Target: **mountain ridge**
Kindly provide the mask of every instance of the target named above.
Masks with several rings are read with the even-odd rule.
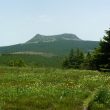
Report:
[[[52,35],[45,35],[37,34],[32,38],[28,41],[25,43],[33,43],[46,42],[54,42],[60,40],[82,40],[75,35],[76,34],[65,33],[64,34]]]
[[[38,34],[36,35],[26,42],[21,44],[19,44],[8,46],[0,47],[0,54],[15,53],[26,53],[30,52],[32,53],[34,52],[47,54],[48,53],[52,55],[67,55],[71,48],[76,49],[78,48],[84,51],[85,52],[89,52],[91,51],[98,46],[99,42],[97,41],[86,41],[81,39],[74,34],[63,34],[47,36]]]

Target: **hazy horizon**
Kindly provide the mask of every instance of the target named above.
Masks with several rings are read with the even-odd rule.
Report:
[[[103,1],[97,0],[83,0],[83,3],[79,0],[59,0],[61,1],[55,0],[45,0],[47,1],[39,0],[11,0],[3,0],[5,1],[0,0],[0,46],[4,46],[16,44],[21,43],[23,43],[27,41],[33,37],[37,34],[46,35],[54,35],[66,33],[76,34],[78,37],[84,40],[88,40],[99,41],[104,35],[104,30],[108,29],[110,25],[110,17],[109,13],[110,7],[110,0],[101,0]]]

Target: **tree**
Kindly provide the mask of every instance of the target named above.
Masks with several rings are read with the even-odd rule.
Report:
[[[69,55],[66,57],[65,58],[62,64],[63,67],[66,68],[73,68],[74,62],[74,51],[75,50],[71,49]]]
[[[110,69],[110,29],[105,31],[106,33],[106,34],[100,42],[99,45],[99,47],[95,49],[93,53],[92,54],[92,64],[94,64],[96,69],[100,70],[101,68],[106,69]]]
[[[83,67],[83,69],[92,69],[91,62],[91,54],[92,53],[88,52],[85,57],[84,61],[82,65]]]
[[[84,55],[82,51],[79,49],[78,48],[75,52],[73,49],[71,49],[69,54],[68,57],[65,58],[62,65],[64,68],[80,68],[81,64],[82,62],[83,64],[84,59]]]

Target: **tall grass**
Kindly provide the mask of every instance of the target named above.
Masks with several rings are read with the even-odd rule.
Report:
[[[110,108],[110,89],[109,91],[110,83],[110,77],[109,73],[100,73],[96,71],[74,70],[65,70],[50,68],[21,68],[0,67],[0,109],[3,110],[83,110],[86,105],[90,110],[109,110]],[[94,92],[96,94],[94,95],[91,97]],[[102,101],[104,98],[104,102]],[[96,92],[93,91],[98,91]]]

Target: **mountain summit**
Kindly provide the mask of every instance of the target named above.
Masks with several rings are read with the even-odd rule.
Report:
[[[63,40],[79,40],[77,41],[82,40],[75,35],[76,34],[70,34],[66,33],[64,34],[55,35],[47,36],[38,34],[33,37],[33,38],[26,42],[27,43],[33,43],[46,42],[53,42]]]

